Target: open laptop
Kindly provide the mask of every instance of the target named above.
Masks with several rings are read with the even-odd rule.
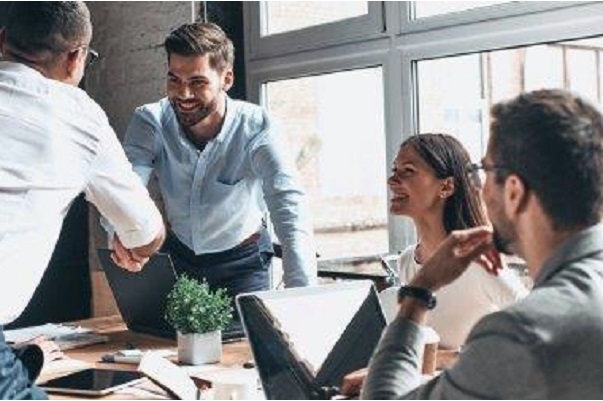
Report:
[[[105,249],[98,249],[98,256],[123,319],[129,330],[136,332],[167,338],[177,338],[174,330],[167,322],[164,317],[167,301],[167,296],[175,284],[177,276],[169,255],[160,253],[153,255],[145,266],[140,272],[134,273],[125,270],[114,263],[111,257],[111,250]],[[222,331],[222,341],[229,341],[244,338],[244,333],[239,324],[234,324]]]
[[[329,399],[338,393],[338,387],[346,374],[367,366],[385,326],[385,319],[375,289],[370,281],[355,281],[346,283],[243,294],[236,297],[236,301],[262,383],[263,389],[267,399]]]

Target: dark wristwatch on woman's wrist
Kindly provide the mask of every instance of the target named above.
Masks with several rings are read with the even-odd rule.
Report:
[[[436,296],[430,291],[426,289],[418,287],[410,286],[405,285],[400,287],[398,291],[398,303],[401,303],[404,298],[408,297],[416,299],[420,302],[429,310],[433,309],[437,304]]]

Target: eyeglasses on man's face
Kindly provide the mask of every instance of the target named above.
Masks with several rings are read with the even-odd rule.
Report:
[[[479,163],[470,163],[467,165],[468,175],[469,180],[476,189],[482,189],[486,180],[486,173],[489,171],[499,171],[506,170],[506,168],[501,166],[487,165],[483,160]]]
[[[96,62],[99,57],[99,54],[93,49],[89,47],[88,46],[85,64],[85,68],[87,69]]]

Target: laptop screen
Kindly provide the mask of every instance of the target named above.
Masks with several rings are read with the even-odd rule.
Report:
[[[101,263],[123,319],[130,330],[137,332],[168,338],[175,338],[175,332],[167,322],[164,317],[168,294],[176,281],[176,275],[169,254],[155,254],[140,272],[134,273],[125,270],[115,264],[111,258],[111,250],[99,248],[98,253]]]
[[[166,338],[177,338],[174,330],[167,322],[164,316],[167,302],[167,296],[175,284],[177,276],[170,255],[163,253],[158,253],[152,256],[143,269],[139,272],[133,273],[123,269],[114,263],[111,257],[112,251],[107,249],[98,249],[98,255],[104,271],[123,319],[129,329],[135,332],[148,334]],[[244,337],[244,333],[238,322],[234,322],[222,332],[222,341],[226,342],[239,340]]]
[[[355,282],[245,294],[237,296],[237,303],[263,385],[267,399],[320,398],[326,388],[340,385],[341,380],[345,374],[366,366],[385,326],[385,319],[371,282]]]

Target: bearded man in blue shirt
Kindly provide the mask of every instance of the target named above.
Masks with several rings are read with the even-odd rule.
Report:
[[[156,172],[171,232],[163,249],[171,254],[177,271],[199,279],[206,279],[211,288],[224,287],[230,295],[269,288],[269,272],[272,244],[265,225],[266,207],[283,250],[284,283],[286,287],[306,286],[316,282],[315,250],[310,218],[304,204],[304,194],[297,183],[295,166],[285,155],[282,135],[263,107],[229,98],[226,92],[233,86],[234,47],[231,41],[217,25],[210,23],[188,23],[170,33],[164,44],[168,55],[167,96],[158,102],[141,106],[134,113],[124,139],[125,151],[135,170],[144,182],[148,183],[152,173]],[[114,240],[115,248],[122,247],[118,240]]]

